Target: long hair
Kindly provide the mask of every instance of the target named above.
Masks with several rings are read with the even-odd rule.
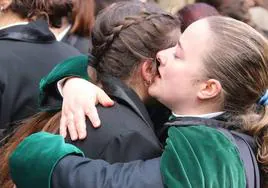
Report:
[[[23,139],[32,134],[38,132],[42,131],[46,131],[52,133],[57,133],[59,129],[59,125],[61,114],[59,111],[58,113],[52,112],[41,112],[32,117],[21,122],[21,124],[16,130],[14,134],[10,139],[7,144],[6,144],[1,148],[0,149],[0,162],[1,160],[0,169],[0,187],[3,188],[13,188],[14,185],[10,177],[9,171],[8,160],[8,159],[10,155],[15,149],[19,143],[23,141]]]
[[[79,36],[85,37],[89,37],[91,35],[91,31],[93,27],[95,18],[94,15],[94,0],[47,0],[49,23],[52,27],[56,27],[57,28],[61,27],[62,23],[62,18],[65,16],[72,25],[70,32]]]
[[[209,51],[204,57],[204,62],[208,78],[213,78],[219,80],[222,86],[224,99],[223,106],[225,111],[230,112],[234,117],[243,122],[242,124],[241,130],[254,137],[258,145],[257,159],[260,164],[262,174],[265,178],[268,173],[268,108],[255,104],[265,92],[268,87],[268,44],[266,39],[259,33],[248,25],[239,21],[230,18],[220,17],[210,17],[205,19],[207,20],[210,28],[210,39],[213,41]],[[264,178],[266,183],[268,179]]]
[[[74,2],[73,1],[72,19],[72,25],[71,32],[80,36],[89,36],[91,35],[91,31],[93,27],[95,18],[94,13],[95,3],[94,5],[94,0],[73,0]]]

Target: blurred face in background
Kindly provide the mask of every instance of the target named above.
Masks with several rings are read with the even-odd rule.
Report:
[[[257,7],[258,6],[262,6],[262,5],[265,3],[263,2],[268,0],[256,0],[254,1]]]
[[[251,19],[249,11],[250,8],[256,6],[256,0],[223,0],[220,9],[221,14],[225,15],[223,16],[228,16],[238,20],[242,21],[246,23],[249,23]]]

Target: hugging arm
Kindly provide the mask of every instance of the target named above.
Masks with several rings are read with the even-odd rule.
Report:
[[[54,89],[56,88],[57,82],[58,81],[64,78],[69,77],[78,77],[82,78],[86,80],[90,80],[90,79],[87,72],[88,62],[90,61],[90,57],[89,57],[82,55],[81,56],[77,56],[67,59],[59,64],[45,77],[40,81],[39,87],[40,91],[39,102],[41,107],[44,108],[51,106],[50,99],[52,98],[57,99],[61,99],[61,95],[60,94],[57,90],[55,92]]]
[[[63,62],[55,67],[48,75],[41,80],[40,85],[40,97],[39,99],[41,108],[46,111],[51,110],[61,109],[62,104],[62,117],[60,127],[60,132],[65,138],[68,128],[72,140],[80,139],[84,139],[86,136],[85,115],[89,118],[95,128],[100,125],[100,121],[94,104],[100,103],[104,106],[109,106],[113,105],[113,101],[104,93],[104,91],[87,81],[94,75],[89,77],[88,72],[88,65],[93,59],[93,57],[83,56],[77,56],[68,59]],[[64,95],[64,100],[57,88],[57,82],[65,78],[65,84],[62,90],[62,94]]]
[[[135,161],[127,163],[116,163],[111,165],[106,162],[102,160],[92,160],[73,155],[69,155],[60,160],[54,170],[52,178],[52,188],[77,188],[75,187],[84,188],[126,188],[139,188],[143,187],[150,188],[163,188],[162,180],[160,172],[160,158],[158,158],[146,161]]]
[[[120,163],[110,164],[102,160],[91,160],[84,157],[82,152],[73,145],[65,143],[63,137],[61,136],[43,132],[39,132],[28,137],[20,143],[13,153],[10,156],[9,161],[10,173],[13,180],[17,187],[24,188],[32,187],[47,188],[50,184],[54,188],[106,188],[117,188],[119,187],[126,188],[130,187],[135,188],[145,187],[150,188],[163,188],[160,170],[160,158],[144,161],[135,161],[127,163]],[[27,174],[26,176],[22,176],[22,174]]]

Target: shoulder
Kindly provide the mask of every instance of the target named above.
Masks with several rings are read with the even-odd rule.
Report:
[[[142,129],[146,128],[148,126],[140,116],[129,107],[117,101],[115,101],[115,105],[109,108],[104,107],[100,106],[97,107],[98,112],[103,125],[111,125],[120,129],[138,130],[139,131]]]
[[[190,126],[188,127],[171,127],[168,132],[167,144],[163,153],[161,167],[163,171],[166,182],[178,183],[183,183],[185,186],[189,184],[196,185],[192,187],[199,187],[200,185],[210,184],[210,187],[245,187],[245,174],[243,164],[240,158],[236,145],[232,142],[222,133],[216,129],[204,126]],[[176,171],[178,177],[178,175],[186,177],[190,179],[194,179],[197,181],[189,182],[176,178],[171,180],[170,176],[165,175],[172,169]],[[174,164],[170,164],[172,160]],[[200,186],[205,187],[207,186]]]
[[[172,127],[168,130],[168,134],[167,143],[172,142],[176,144],[176,145],[180,145],[183,146],[182,142],[183,143],[186,143],[194,149],[195,149],[202,150],[200,149],[208,150],[209,148],[213,149],[217,149],[213,152],[223,153],[222,154],[232,152],[236,153],[237,149],[235,144],[223,133],[217,129],[205,126],[200,125],[200,126],[177,127]],[[185,145],[181,148],[186,148]]]
[[[146,156],[155,156],[157,152],[158,156],[160,155],[161,149],[159,142],[152,129],[147,129],[148,125],[144,122],[133,112],[127,108],[117,103],[111,108],[106,108],[99,106],[97,108],[101,122],[101,127],[97,129],[94,128],[89,120],[87,120],[87,134],[88,136],[85,140],[76,142],[74,144],[79,147],[87,154],[92,158],[96,158],[113,159],[111,161],[115,161],[121,159],[121,161],[127,161],[127,159],[137,159],[146,158]],[[121,156],[116,158],[110,155],[112,154],[115,156]]]
[[[71,45],[64,42],[59,41],[55,41],[54,44],[59,46],[63,48],[65,48],[70,50],[75,51],[79,53],[80,53],[76,48]]]
[[[131,135],[136,133],[142,135],[148,135],[148,139],[150,134],[154,135],[154,132],[150,129],[147,128],[148,126],[137,114],[127,107],[117,102],[116,101],[115,105],[109,108],[100,106],[96,107],[101,121],[101,127],[97,129],[93,128],[91,123],[88,119],[87,122],[87,130],[88,134],[93,134],[97,137],[101,136],[102,137],[102,141],[100,142],[108,142],[112,139],[119,137],[123,137],[126,135]]]

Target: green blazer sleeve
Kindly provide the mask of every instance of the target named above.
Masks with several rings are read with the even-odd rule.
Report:
[[[50,188],[51,182],[51,178],[54,168],[59,161],[64,157],[71,154],[82,156],[84,156],[83,152],[74,146],[70,144],[66,144],[63,137],[59,135],[55,135],[48,133],[44,132],[40,132],[27,137],[24,141],[20,143],[16,149],[11,155],[9,159],[9,165],[11,177],[15,184],[19,185],[18,187],[24,188],[29,187]]]
[[[163,188],[162,180],[160,172],[160,158],[153,159],[145,161],[141,160],[134,161],[127,163],[116,163],[111,165],[103,160],[93,160],[82,157],[83,153],[73,145],[64,143],[63,137],[43,132],[42,132],[31,135],[22,141],[10,157],[9,164],[11,177],[18,188],[51,188],[49,187],[58,188],[116,188],[120,187],[129,188]]]
[[[49,99],[47,98],[52,97],[58,99],[62,99],[58,91],[57,90],[57,81],[58,81],[66,77],[73,76],[80,77],[87,80],[90,80],[89,76],[87,71],[88,63],[93,60],[93,56],[89,56],[81,55],[82,56],[77,56],[67,59],[61,63],[56,66],[48,75],[41,80],[39,86],[40,91],[39,102],[41,108],[46,107]]]

